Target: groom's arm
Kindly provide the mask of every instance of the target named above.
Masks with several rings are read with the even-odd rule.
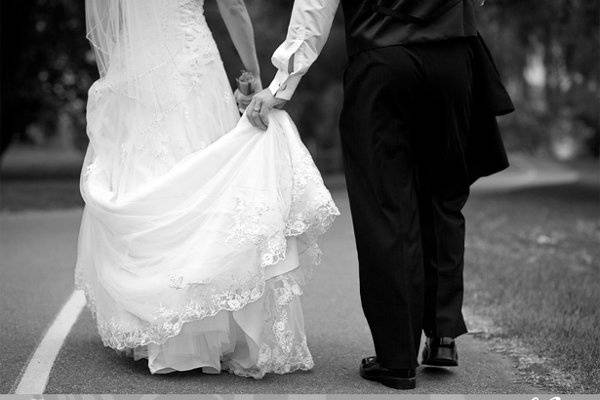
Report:
[[[268,122],[268,115],[272,108],[281,106],[292,97],[302,77],[318,57],[328,38],[340,0],[295,0],[286,40],[278,48],[271,59],[278,71],[269,88],[255,95],[247,110],[247,115],[253,125],[262,129],[266,129]]]
[[[274,96],[281,99],[290,100],[302,77],[318,57],[322,50],[329,36],[335,15],[339,4],[339,0],[296,0],[293,9],[286,39],[275,52],[272,57],[272,63],[278,70],[276,75],[269,88]]]

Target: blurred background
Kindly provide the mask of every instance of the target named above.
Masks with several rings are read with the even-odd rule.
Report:
[[[479,11],[480,27],[492,50],[519,112],[501,120],[507,145],[510,151],[568,161],[597,158],[600,151],[600,122],[598,108],[600,86],[598,14],[598,0],[489,0]],[[93,55],[85,39],[84,0],[3,0],[2,7],[2,155],[10,149],[24,157],[45,157],[55,156],[73,162],[86,146],[85,111],[87,90],[97,76]],[[341,98],[340,75],[346,62],[343,33],[343,18],[339,15],[326,49],[304,80],[289,108],[322,172],[339,172],[341,165],[337,124]],[[249,0],[248,5],[254,20],[263,81],[267,85],[274,73],[269,57],[285,36],[292,0]],[[206,12],[231,80],[240,74],[241,65],[220,19],[214,2],[207,1]],[[4,168],[12,169],[12,162]]]
[[[519,368],[530,382],[563,391],[600,392],[600,348],[597,329],[600,324],[600,194],[600,37],[598,0],[488,0],[478,10],[481,31],[491,49],[518,111],[499,120],[512,163],[510,170],[478,183],[466,210],[468,220],[465,304],[471,329],[477,335],[493,341],[498,349],[517,359]],[[34,265],[60,264],[66,287],[71,288],[72,252],[55,250],[74,246],[81,204],[77,179],[86,145],[85,120],[87,90],[98,75],[93,56],[85,37],[84,0],[1,0],[1,88],[0,223],[12,220],[12,228],[0,231],[4,245],[25,246],[26,236],[33,240],[31,254],[13,252],[11,260],[0,272],[17,274],[0,286],[5,294],[16,286],[10,282],[34,280],[37,272],[31,272]],[[304,140],[339,201],[345,205],[337,119],[341,108],[341,74],[346,62],[342,16],[340,12],[325,51],[302,82],[289,108]],[[269,61],[272,53],[284,38],[293,0],[246,0],[254,22],[263,82],[268,84],[275,72]],[[206,13],[232,84],[242,67],[212,0],[206,0]],[[70,209],[69,218],[53,213],[56,209]],[[30,289],[19,289],[14,304]],[[39,253],[45,244],[54,257]],[[26,213],[38,212],[29,220]],[[533,349],[533,356],[522,348]]]

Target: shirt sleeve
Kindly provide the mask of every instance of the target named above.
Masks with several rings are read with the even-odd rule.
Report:
[[[275,77],[269,87],[270,91],[278,98],[288,100],[292,97],[302,77],[317,58],[322,50],[329,36],[333,22],[340,0],[295,0],[290,23],[286,39],[277,49],[272,57],[272,63],[278,69]]]

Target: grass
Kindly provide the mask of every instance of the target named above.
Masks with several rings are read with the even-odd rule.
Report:
[[[495,336],[517,340],[533,350],[536,355],[549,358],[548,365],[529,365],[530,369],[542,367],[540,374],[548,367],[558,369],[574,376],[575,384],[566,386],[540,376],[541,383],[565,391],[593,393],[600,393],[600,196],[597,187],[573,185],[564,187],[540,188],[499,195],[474,196],[467,207],[467,254],[465,272],[466,294],[465,303],[475,314],[493,322],[501,330]],[[536,376],[536,370],[528,372]]]

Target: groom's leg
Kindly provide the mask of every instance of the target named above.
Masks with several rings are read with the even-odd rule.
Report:
[[[355,233],[359,263],[361,302],[372,334],[378,361],[385,367],[396,369],[415,368],[422,327],[424,290],[422,256],[416,183],[416,168],[412,134],[413,129],[411,103],[418,89],[420,75],[411,58],[401,47],[376,50],[359,54],[351,63],[345,74],[345,100],[341,123],[341,130],[346,176]],[[389,65],[389,60],[394,60],[394,65]]]
[[[456,337],[467,332],[462,313],[465,222],[462,211],[469,194],[468,177],[464,151],[467,147],[467,136],[470,131],[472,93],[471,52],[467,42],[459,40],[417,45],[410,47],[421,60],[426,71],[428,91],[424,97],[425,103],[419,106],[419,125],[421,129],[419,136],[419,188],[421,227],[423,240],[425,275],[425,302],[424,331],[428,337]]]
[[[433,338],[448,337],[455,338],[467,332],[462,313],[465,224],[464,216],[461,211],[468,197],[469,191],[466,189],[443,195],[439,194],[433,195],[425,188],[421,194],[420,211],[424,253],[425,277],[425,305],[424,324],[423,328],[426,335]]]

